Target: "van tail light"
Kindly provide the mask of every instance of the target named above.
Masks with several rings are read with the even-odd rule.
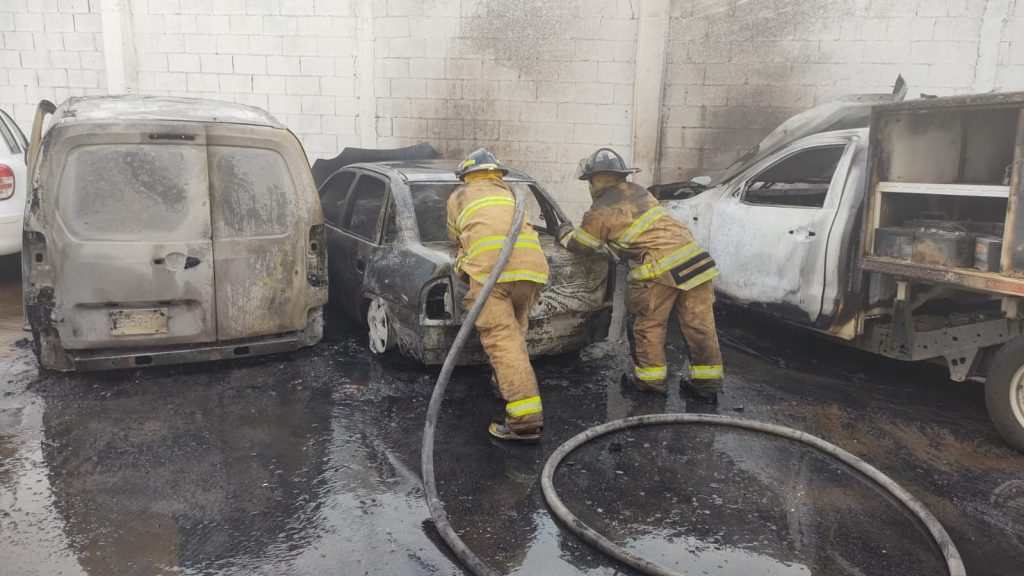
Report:
[[[307,266],[306,270],[308,283],[314,287],[326,287],[328,282],[327,261],[326,230],[322,224],[310,227],[307,246]]]
[[[0,163],[0,200],[10,199],[14,195],[15,187],[15,180],[13,170],[8,166]]]

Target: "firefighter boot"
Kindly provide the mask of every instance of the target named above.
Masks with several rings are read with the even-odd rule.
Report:
[[[641,380],[629,374],[622,374],[621,381],[622,384],[631,386],[637,390],[644,392],[651,392],[662,395],[667,395],[667,385],[665,380],[653,381],[649,382]]]
[[[685,398],[710,403],[717,404],[718,398],[718,394],[722,389],[722,380],[702,380],[684,376],[680,382],[680,393]]]
[[[504,422],[492,422],[489,426],[488,431],[491,436],[496,439],[506,441],[513,441],[525,443],[535,443],[539,442],[542,428],[537,428],[530,430],[523,430],[518,432],[511,430]]]

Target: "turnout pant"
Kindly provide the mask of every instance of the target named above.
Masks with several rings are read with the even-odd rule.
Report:
[[[628,295],[628,310],[635,316],[634,327],[636,361],[634,375],[646,387],[663,388],[667,377],[667,364],[665,350],[666,332],[671,312],[675,310],[688,350],[690,363],[689,376],[691,388],[701,391],[719,391],[724,373],[713,313],[714,294],[712,282],[708,281],[687,291],[653,281],[630,283]]]
[[[506,425],[512,430],[517,432],[533,430],[543,425],[542,409],[537,380],[528,355],[525,337],[528,329],[528,312],[538,302],[542,285],[528,281],[499,282],[490,295],[475,323],[483,347],[493,369],[502,395],[506,403]],[[470,279],[470,286],[463,304],[467,310],[473,305],[482,286],[479,282]]]

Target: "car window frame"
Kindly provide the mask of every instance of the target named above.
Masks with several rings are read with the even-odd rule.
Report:
[[[382,222],[388,211],[388,206],[392,199],[391,182],[387,177],[370,172],[356,171],[358,175],[352,184],[347,195],[343,211],[342,223],[338,225],[336,229],[352,237],[369,243],[378,246],[382,245],[383,226]],[[376,238],[368,238],[356,233],[345,225],[350,222],[350,213],[353,208],[354,190],[364,178],[375,178],[384,184],[385,199],[377,218],[375,233]]]
[[[29,145],[28,139],[17,123],[6,111],[0,109],[0,118],[3,118],[18,142],[20,147],[23,152],[27,152]]]
[[[324,191],[333,179],[347,175],[352,175],[353,178],[346,191],[340,206],[341,219],[343,220],[346,213],[349,200],[351,196],[351,192],[361,175],[360,171],[352,170],[343,170],[337,171],[327,178],[317,192],[321,202],[321,211],[322,206]],[[343,231],[340,221],[336,222],[327,221],[326,214],[324,220],[326,225],[336,230]]]
[[[746,206],[774,209],[785,209],[826,210],[833,195],[833,190],[836,185],[836,175],[842,172],[851,155],[851,146],[854,140],[845,138],[841,140],[811,142],[794,150],[783,150],[781,155],[775,159],[767,158],[765,164],[752,167],[752,174],[744,178],[732,194],[736,200]],[[843,152],[840,156],[829,183],[825,198],[821,206],[805,206],[785,204],[770,204],[746,201],[746,195],[751,184],[756,181],[757,177],[799,154],[818,148],[826,148],[828,147],[843,147]]]
[[[20,144],[10,126],[6,120],[0,118],[0,136],[7,147],[8,152],[12,154],[19,154],[24,152],[24,148]],[[0,114],[6,114],[1,109]]]

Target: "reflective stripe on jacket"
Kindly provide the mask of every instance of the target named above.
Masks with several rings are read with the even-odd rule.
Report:
[[[499,252],[505,242],[513,220],[515,203],[513,193],[504,182],[496,179],[481,179],[464,183],[452,193],[447,204],[447,224],[449,236],[459,244],[455,273],[465,273],[479,282],[485,281],[496,261]],[[499,279],[499,283],[525,280],[543,284],[548,280],[548,264],[541,247],[539,238],[526,217],[510,259]]]
[[[682,224],[670,217],[654,196],[641,186],[628,182],[623,182],[616,186],[606,188],[595,193],[593,206],[584,216],[580,226],[563,238],[566,247],[575,251],[591,251],[601,249],[605,244],[630,263],[631,270],[629,275],[630,281],[654,281],[687,290],[710,280],[720,274],[711,256],[697,244],[689,230]]]

